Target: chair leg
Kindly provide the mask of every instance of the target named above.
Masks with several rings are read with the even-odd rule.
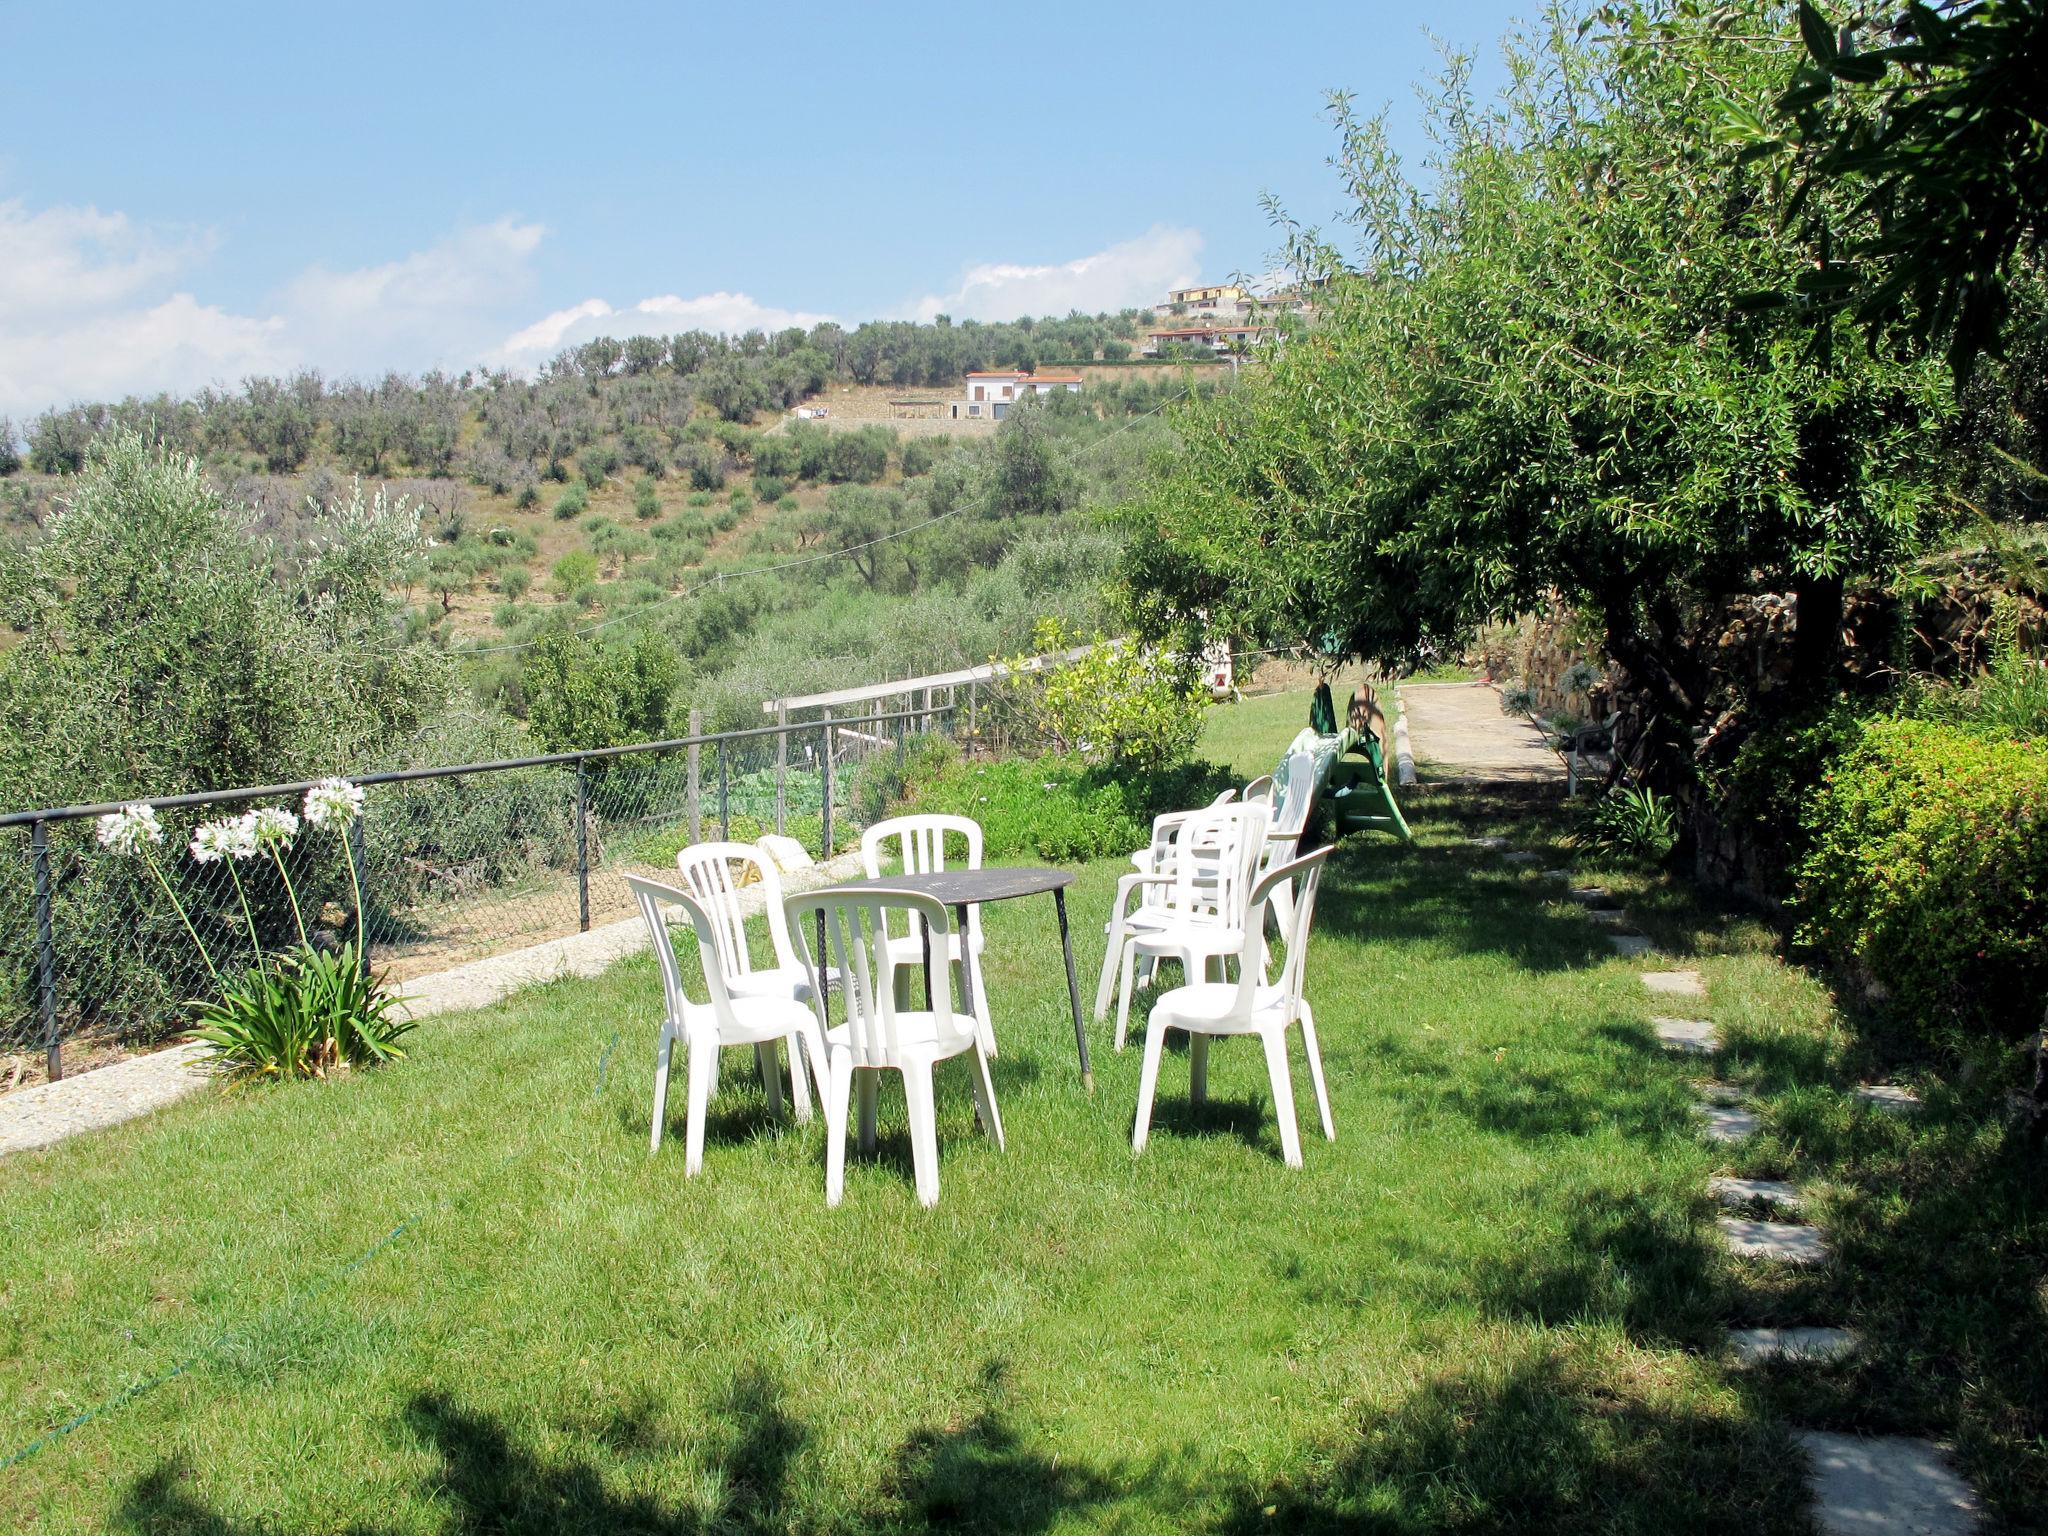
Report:
[[[1121,987],[1118,999],[1114,1049],[1119,1052],[1125,1048],[1130,1007],[1134,989],[1134,974],[1136,958],[1135,946],[1127,942],[1124,948],[1121,969]]]
[[[1155,1101],[1157,1084],[1167,1027],[1157,1019],[1148,1021],[1132,1144],[1134,1153],[1143,1151],[1149,1137],[1149,1129]]]
[[[1334,1124],[1316,1030],[1309,1006],[1305,1000],[1300,1005],[1300,1020],[1307,1060],[1325,1139],[1335,1141]]]
[[[1126,936],[1123,922],[1117,921],[1110,924],[1104,959],[1095,1002],[1094,1017],[1099,1024],[1107,1016],[1119,960]]]
[[[695,1176],[702,1168],[710,1087],[720,1047],[715,1035],[705,1033],[691,1037],[688,1048],[688,1114],[686,1126],[686,1177]]]
[[[992,1059],[999,1054],[993,1031],[987,989],[979,956],[967,946],[963,961],[971,981],[978,1041],[984,1053]]]
[[[1286,1049],[1285,1029],[1270,1029],[1262,1034],[1271,1085],[1274,1108],[1286,1166],[1298,1168],[1303,1166],[1296,1113]]]
[[[666,1101],[674,1034],[665,1023],[659,1041],[654,1083],[653,1114],[650,1154],[658,1152],[664,1134]]]
[[[858,1106],[859,1146],[863,1155],[873,1154],[876,1144],[876,1109],[879,1084],[879,1069],[864,1067],[857,1069],[855,1083]]]
[[[823,1090],[827,1125],[826,1174],[826,1199],[828,1208],[838,1206],[843,1198],[850,1096],[855,1071],[851,1054],[840,1054],[830,1058],[825,1070],[826,1085]]]
[[[1005,1138],[996,1102],[992,1078],[987,1058],[979,1049],[972,1053],[974,1060],[974,1091],[982,1125],[986,1134],[992,1136],[1000,1149],[1006,1149]]]
[[[934,1088],[931,1070],[928,1066],[922,1069],[908,1069],[902,1072],[907,1103],[917,1196],[921,1204],[927,1207],[936,1206],[939,1194],[939,1179],[935,1116]]]
[[[812,1116],[811,1087],[804,1060],[805,1048],[801,1032],[794,1032],[785,1039],[789,1064],[790,1093],[795,1121],[799,1124],[808,1123]]]
[[[1212,1038],[1208,1035],[1197,1032],[1190,1035],[1190,1063],[1191,1071],[1190,1104],[1199,1106],[1207,1101],[1209,1053]]]
[[[821,1032],[815,1020],[808,1021],[800,1034],[809,1068],[810,1079],[815,1084],[821,1102],[830,1096],[830,1072],[829,1055]],[[796,1056],[796,1041],[800,1036],[791,1036],[791,1055]]]
[[[779,1047],[774,1040],[756,1043],[755,1050],[756,1067],[763,1087],[768,1114],[772,1118],[780,1118],[782,1111],[782,1097]]]

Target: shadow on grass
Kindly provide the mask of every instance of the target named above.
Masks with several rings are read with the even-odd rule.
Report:
[[[1699,1405],[1665,1389],[1653,1364],[1631,1374],[1626,1360],[1597,1357],[1591,1348],[1538,1345],[1506,1360],[1428,1381],[1386,1414],[1368,1417],[1346,1444],[1303,1476],[1238,1494],[1216,1528],[1227,1536],[1277,1532],[1393,1536],[1430,1532],[1675,1532],[1808,1532],[1797,1458],[1762,1419]]]
[[[844,1512],[815,1509],[804,1463],[811,1432],[786,1411],[779,1383],[757,1366],[746,1369],[686,1437],[677,1433],[657,1406],[643,1402],[603,1422],[573,1426],[593,1454],[543,1457],[520,1443],[501,1421],[437,1393],[415,1397],[403,1412],[406,1432],[440,1459],[420,1494],[442,1514],[440,1529],[458,1536],[629,1536],[727,1536],[796,1530],[948,1529],[1025,1536],[1051,1528],[1068,1514],[1118,1497],[1116,1481],[1043,1455],[1025,1445],[1004,1417],[1005,1373],[1000,1361],[983,1366],[973,1412],[957,1423],[916,1430],[899,1445],[870,1507]],[[187,1469],[167,1462],[134,1482],[117,1510],[118,1528],[151,1536],[249,1536],[279,1528],[270,1519],[246,1523],[211,1509],[191,1491]],[[715,1490],[702,1509],[622,1487],[632,1469],[675,1461],[690,1441],[706,1442],[696,1454],[715,1472]],[[329,1526],[319,1528],[375,1536],[412,1524]]]

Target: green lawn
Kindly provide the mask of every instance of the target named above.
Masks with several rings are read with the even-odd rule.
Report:
[[[659,1157],[645,1151],[657,992],[649,958],[420,1028],[411,1061],[337,1083],[202,1097],[138,1123],[0,1166],[0,1458],[99,1404],[98,1415],[0,1474],[0,1528],[154,1533],[971,1530],[1803,1531],[1786,1422],[1855,1422],[1853,1371],[1820,1392],[1735,1375],[1716,1351],[1743,1281],[1713,1247],[1704,1183],[1717,1160],[1690,1132],[1687,1072],[1654,1048],[1636,975],[1579,915],[1462,838],[1516,821],[1545,837],[1559,829],[1526,806],[1441,795],[1412,803],[1417,845],[1356,841],[1333,861],[1309,966],[1340,1139],[1318,1137],[1303,1083],[1305,1170],[1283,1168],[1256,1049],[1219,1047],[1206,1109],[1189,1111],[1184,1054],[1168,1057],[1151,1147],[1128,1152],[1139,1051],[1114,1056],[1098,1028],[1095,1095],[1080,1090],[1049,903],[1009,904],[987,914],[1007,1154],[974,1134],[965,1067],[941,1070],[941,1205],[916,1206],[899,1096],[884,1091],[879,1157],[851,1160],[845,1206],[823,1208],[823,1128],[770,1125],[747,1073],[727,1073],[700,1179],[683,1180],[680,1111]],[[1781,1075],[1833,1071],[1826,996],[1769,957],[1763,931],[1659,884],[1645,893],[1663,939],[1698,954],[1728,1026]],[[1217,710],[1210,750],[1243,772],[1270,765],[1306,710],[1300,696]],[[1117,864],[1079,871],[1077,943],[1088,989]],[[1806,1321],[1843,1295],[1813,1281],[1765,1294],[1771,1320]],[[1810,1087],[1809,1114],[1839,1114]]]

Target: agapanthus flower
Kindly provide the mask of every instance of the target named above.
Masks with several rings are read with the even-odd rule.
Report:
[[[342,778],[331,777],[323,780],[307,791],[303,806],[306,821],[317,829],[340,829],[349,824],[361,813],[365,798],[363,789]]]
[[[114,853],[126,856],[135,854],[147,845],[162,844],[163,834],[159,820],[153,808],[144,804],[131,804],[118,811],[100,816],[97,821],[97,837],[100,844]]]
[[[234,818],[205,823],[196,829],[190,845],[190,853],[195,862],[205,864],[228,858],[243,860],[253,857],[259,850],[253,829],[247,825],[246,818]]]
[[[258,847],[286,846],[299,830],[299,818],[288,810],[278,807],[260,807],[245,814],[241,819],[241,824]]]

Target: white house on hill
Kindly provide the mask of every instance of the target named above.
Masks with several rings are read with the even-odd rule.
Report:
[[[996,370],[967,373],[964,398],[949,403],[951,419],[976,418],[1001,420],[1006,414],[1009,405],[1021,399],[1059,392],[1079,394],[1083,381],[1080,374],[1036,374],[1019,370]]]

